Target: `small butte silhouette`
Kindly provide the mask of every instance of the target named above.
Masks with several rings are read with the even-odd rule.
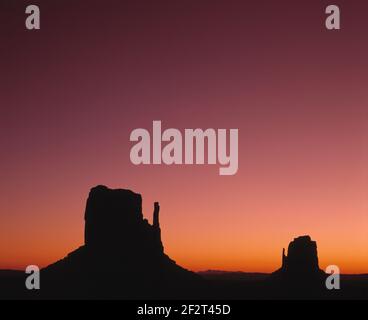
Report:
[[[141,195],[129,190],[121,189],[110,189],[102,184],[91,189],[87,201],[85,212],[85,244],[63,258],[41,270],[41,290],[26,290],[24,283],[27,276],[23,271],[0,270],[0,298],[5,299],[178,299],[182,298],[193,299],[326,299],[353,298],[368,299],[368,275],[341,276],[342,290],[327,290],[325,283],[327,275],[319,268],[316,242],[308,236],[297,237],[289,245],[287,255],[283,249],[280,269],[270,274],[218,271],[192,272],[183,268],[165,254],[161,238],[161,231],[159,218],[160,208],[158,201],[154,203],[152,226],[143,216]]]

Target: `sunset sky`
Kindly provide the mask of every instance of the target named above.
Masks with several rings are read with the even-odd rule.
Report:
[[[126,188],[142,194],[145,217],[152,221],[153,201],[160,201],[162,237],[166,253],[179,264],[192,270],[214,269],[271,272],[280,267],[282,249],[295,237],[308,234],[317,242],[320,266],[338,265],[342,273],[368,273],[368,19],[368,1],[332,1],[341,8],[341,31],[328,31],[325,27],[325,8],[331,1],[314,0],[242,1],[31,1],[41,8],[41,30],[31,31],[25,29],[25,6],[30,2],[5,0],[0,3],[0,146],[0,269],[24,268],[31,264],[46,266],[83,244],[85,202],[91,187],[101,184],[114,188]],[[129,153],[132,146],[128,136],[136,128],[152,129],[152,120],[161,120],[163,128],[216,128],[239,128],[239,170],[235,176],[218,176],[218,165],[170,166],[162,165],[136,166],[130,163]]]

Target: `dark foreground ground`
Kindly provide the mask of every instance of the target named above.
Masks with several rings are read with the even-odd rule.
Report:
[[[187,292],[183,297],[179,294],[175,298],[179,297],[189,299],[231,299],[238,300],[249,299],[253,300],[264,299],[364,299],[368,299],[368,274],[354,275],[341,275],[340,290],[314,289],[304,287],[297,283],[289,284],[273,281],[269,274],[257,273],[229,272],[217,271],[208,271],[198,273],[203,279],[203,285],[200,291],[196,290],[193,294]],[[0,299],[48,299],[48,296],[42,296],[42,273],[41,276],[41,290],[26,290],[24,284],[27,275],[23,271],[0,270]],[[105,298],[112,298],[107,293]],[[163,297],[169,299],[172,297]]]
[[[324,286],[320,289],[311,288],[307,285],[298,283],[287,283],[274,281],[270,274],[258,273],[229,272],[215,271],[208,271],[199,273],[202,277],[208,281],[213,289],[216,295],[223,299],[317,299],[355,299],[364,300],[368,299],[368,274],[350,275],[341,275],[340,282],[340,290],[327,290]]]

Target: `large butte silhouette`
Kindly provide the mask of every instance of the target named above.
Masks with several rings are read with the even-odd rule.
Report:
[[[164,253],[164,248],[162,244],[159,217],[159,203],[154,203],[153,220],[152,226],[142,215],[142,196],[129,190],[119,189],[111,189],[101,185],[91,189],[87,202],[85,212],[85,244],[60,261],[50,265],[41,271],[42,287],[41,294],[46,298],[123,298],[127,299],[142,298],[171,298],[192,297],[201,283],[201,277],[179,266]]]
[[[326,291],[325,284],[326,275],[324,271],[319,268],[317,246],[316,241],[312,241],[309,235],[299,236],[289,243],[287,255],[285,255],[285,248],[282,252],[282,261],[281,268],[272,273],[271,279],[276,286],[277,291],[283,294],[290,294],[295,297],[302,296],[306,296]]]

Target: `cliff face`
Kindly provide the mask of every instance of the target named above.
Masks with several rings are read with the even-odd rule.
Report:
[[[322,292],[325,288],[325,284],[324,282],[326,275],[319,267],[318,262],[317,246],[316,242],[311,240],[310,236],[301,236],[296,238],[289,244],[287,256],[285,254],[285,250],[283,248],[282,259],[282,264],[281,268],[274,272],[271,276],[271,280],[277,284],[278,292],[285,293],[286,295],[292,293],[290,296],[298,297],[298,295],[303,296],[307,296],[316,292]]]
[[[142,196],[129,190],[119,189],[110,189],[104,186],[98,186],[91,189],[87,201],[85,213],[85,244],[61,260],[49,266],[41,271],[43,285],[41,290],[45,297],[58,298],[147,298],[184,297],[187,290],[191,292],[200,280],[199,276],[180,267],[165,254],[161,239],[161,233],[159,219],[159,205],[155,202],[152,226],[142,215]]]
[[[133,253],[139,251],[140,254],[163,254],[163,248],[161,240],[161,233],[159,223],[159,208],[157,203],[155,204],[154,219],[154,225],[150,225],[147,220],[143,218],[142,207],[142,196],[129,190],[119,189],[112,190],[104,186],[97,186],[91,190],[87,201],[85,213],[85,245],[91,250],[109,250],[113,249],[119,251],[129,252]]]
[[[283,251],[282,271],[290,273],[316,273],[320,272],[320,269],[318,263],[317,245],[316,242],[311,240],[310,236],[301,236],[296,238],[289,244],[288,249],[288,254],[286,257]]]

